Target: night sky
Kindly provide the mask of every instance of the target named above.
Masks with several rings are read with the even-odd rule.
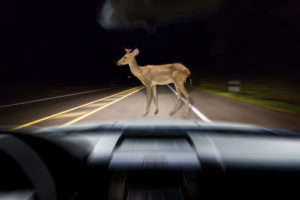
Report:
[[[249,77],[262,76],[270,76],[294,79],[298,77],[300,62],[300,6],[298,0],[227,0],[217,13],[204,19],[195,19],[188,22],[158,27],[156,34],[150,34],[144,29],[113,31],[103,29],[96,21],[97,0],[52,0],[34,2],[18,1],[16,16],[8,10],[8,21],[3,23],[3,27],[9,27],[10,32],[1,39],[1,82],[6,84],[12,83],[21,85],[25,83],[34,83],[49,84],[60,83],[65,84],[122,83],[127,81],[128,67],[117,67],[115,63],[124,53],[124,47],[131,48],[137,47],[141,50],[137,60],[140,65],[153,64],[162,64],[172,62],[181,62],[191,69],[192,74],[210,76],[227,76],[234,77],[245,76]]]

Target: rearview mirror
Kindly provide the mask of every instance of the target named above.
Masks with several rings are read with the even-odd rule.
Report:
[[[155,31],[157,26],[176,23],[189,20],[196,19],[201,19],[211,15],[217,11],[221,7],[223,0],[106,0],[100,4],[97,13],[97,20],[105,29],[114,30],[138,28],[145,28],[151,32]]]

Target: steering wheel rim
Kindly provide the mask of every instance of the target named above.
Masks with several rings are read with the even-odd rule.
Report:
[[[4,135],[0,135],[0,149],[10,156],[20,167],[24,172],[32,184],[39,200],[57,200],[57,195],[54,181],[47,167],[38,155],[32,148],[22,141],[14,136],[6,134],[2,134]]]

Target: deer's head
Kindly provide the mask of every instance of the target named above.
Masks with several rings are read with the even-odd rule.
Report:
[[[137,49],[136,49],[132,51],[132,49],[125,49],[125,53],[126,52],[124,56],[118,61],[117,60],[117,64],[118,66],[125,65],[129,64],[132,60],[136,56],[139,54],[139,50]]]

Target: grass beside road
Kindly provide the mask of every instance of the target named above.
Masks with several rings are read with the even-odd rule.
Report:
[[[253,83],[245,82],[244,85],[242,80],[242,93],[228,92],[227,89],[227,82],[223,82],[215,83],[219,87],[211,87],[211,85],[207,83],[204,83],[191,86],[193,88],[227,97],[249,103],[276,110],[295,114],[300,116],[300,103],[298,102],[300,93],[297,88],[293,85],[282,87],[282,83],[280,88],[278,84],[274,84],[270,81],[268,84],[264,84],[258,85],[252,82]],[[277,96],[273,94],[278,94]]]

